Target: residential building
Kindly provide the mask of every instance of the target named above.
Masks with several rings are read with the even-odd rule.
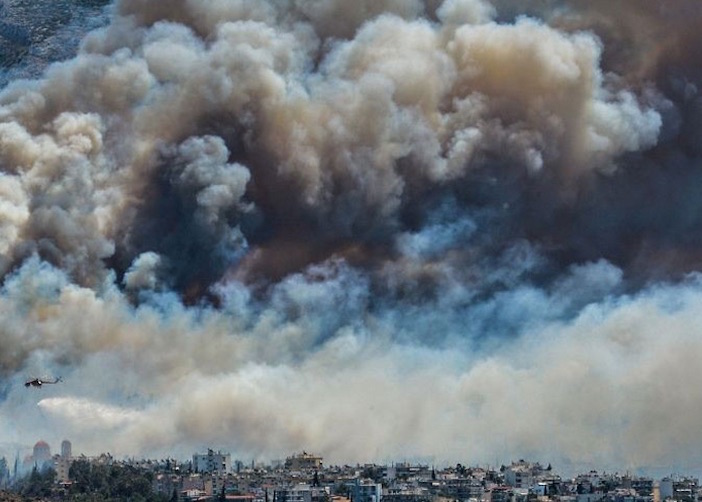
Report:
[[[380,502],[382,498],[382,485],[371,480],[365,479],[363,480],[357,478],[351,486],[351,498],[353,502]]]
[[[193,470],[197,473],[210,473],[221,472],[223,473],[230,472],[231,468],[231,455],[228,453],[223,453],[219,451],[215,453],[212,449],[208,449],[207,454],[193,454]]]
[[[296,471],[307,470],[318,470],[322,468],[322,457],[310,454],[304,451],[300,454],[287,457],[284,465],[285,469]]]

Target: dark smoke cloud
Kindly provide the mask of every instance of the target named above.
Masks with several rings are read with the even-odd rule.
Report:
[[[54,431],[88,452],[187,455],[210,444],[239,455],[272,458],[303,448],[319,452],[332,461],[363,461],[434,456],[437,461],[480,462],[531,456],[576,464],[645,468],[699,465],[697,424],[702,398],[691,383],[699,379],[700,230],[699,185],[702,78],[694,54],[702,11],[695,2],[621,2],[614,8],[607,2],[362,1],[320,0],[255,1],[123,0],[116,3],[108,25],[87,34],[74,58],[52,65],[33,81],[11,81],[0,93],[0,344],[0,372],[10,387],[0,407],[10,424],[0,441],[32,443],[39,431]],[[30,395],[20,384],[25,375],[62,374],[65,383]]]

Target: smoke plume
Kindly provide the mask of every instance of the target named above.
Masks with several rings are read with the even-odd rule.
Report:
[[[412,459],[472,463],[523,458],[628,469],[694,468],[702,461],[697,421],[702,409],[701,333],[702,187],[702,71],[697,63],[702,7],[695,1],[558,2],[459,0],[280,0],[118,0],[109,11],[109,23],[86,34],[76,55],[43,68],[35,79],[12,79],[0,92],[0,374],[3,386],[1,443],[70,438],[78,451],[127,455],[188,455],[208,447],[227,449],[234,457],[272,459],[303,449],[321,454],[331,463]],[[63,375],[63,383],[36,391],[22,387],[27,376]]]

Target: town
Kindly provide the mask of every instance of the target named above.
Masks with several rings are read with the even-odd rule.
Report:
[[[32,454],[21,460],[17,456],[12,467],[5,457],[0,460],[0,486],[5,494],[16,493],[16,499],[3,495],[2,500],[26,500],[21,495],[31,495],[33,500],[108,500],[283,502],[658,502],[666,501],[695,502],[702,500],[702,491],[696,478],[676,475],[657,479],[627,474],[590,471],[569,478],[561,477],[552,465],[520,460],[496,467],[471,467],[460,464],[440,468],[430,465],[403,462],[386,465],[324,466],[322,457],[304,451],[266,465],[231,460],[231,454],[210,449],[203,453],[196,453],[188,461],[131,459],[117,460],[107,453],[95,457],[73,456],[71,442],[63,440],[59,454],[52,455],[49,445],[43,441],[36,442]],[[106,479],[121,479],[119,488],[109,488]]]

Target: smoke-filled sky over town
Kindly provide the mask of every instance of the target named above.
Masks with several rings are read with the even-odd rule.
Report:
[[[7,455],[42,438],[55,446],[66,437],[79,452],[138,456],[189,455],[209,447],[230,451],[234,458],[275,459],[303,449],[321,454],[327,463],[427,459],[440,463],[508,462],[518,458],[627,469],[702,468],[702,193],[702,4],[697,0],[530,0],[180,0],[54,1],[3,0],[0,31],[0,445]],[[23,386],[28,377],[58,377],[64,382],[39,389]]]

